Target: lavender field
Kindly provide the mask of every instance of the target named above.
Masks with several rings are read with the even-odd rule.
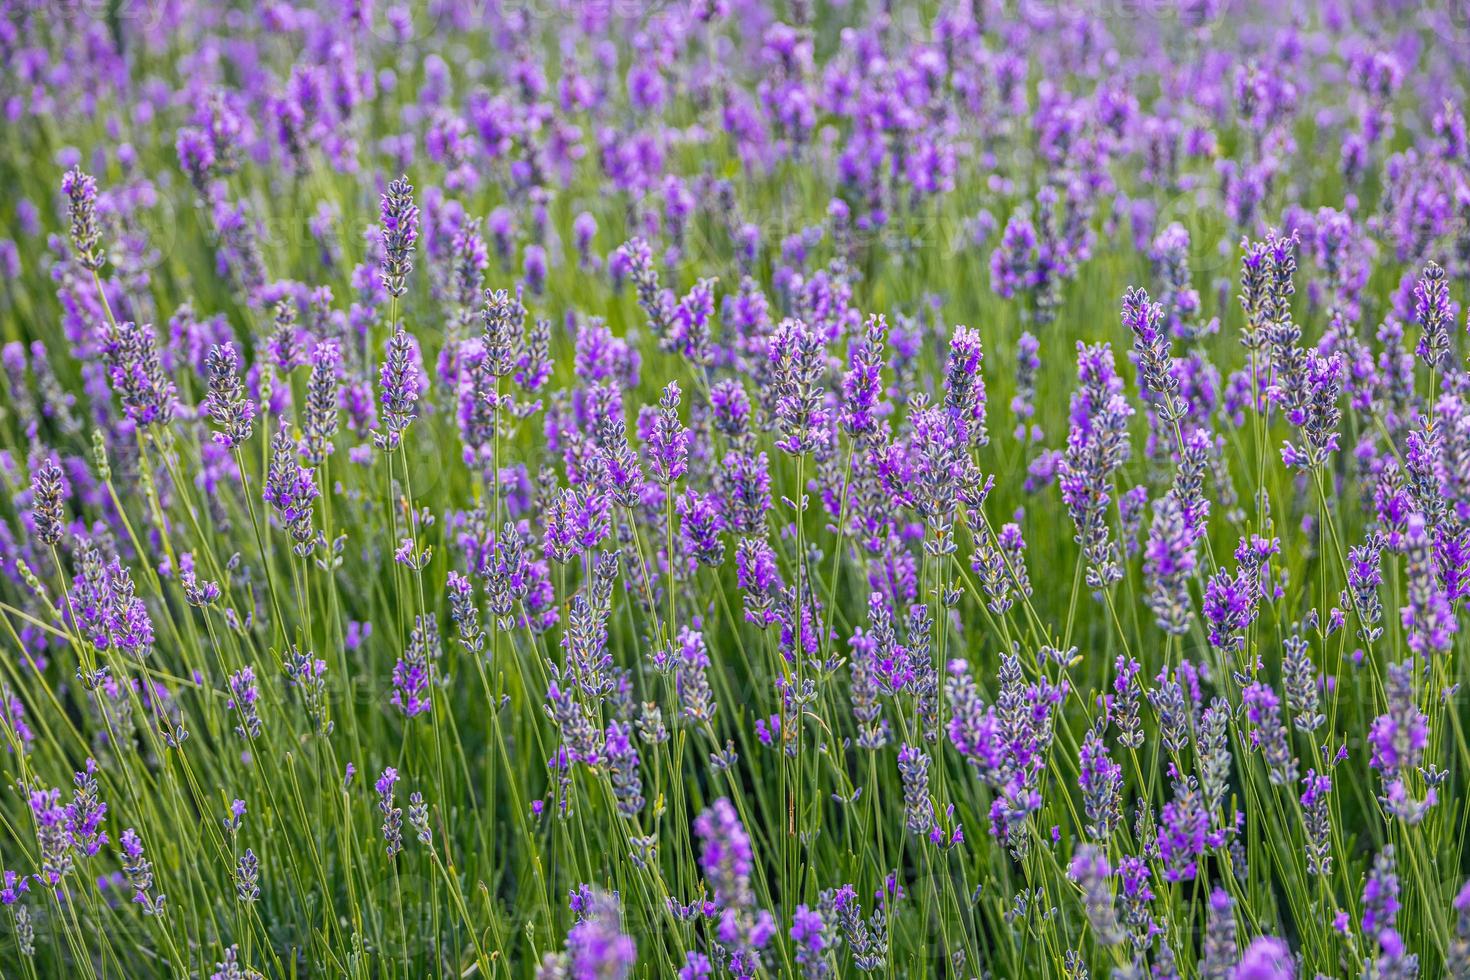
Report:
[[[996,978],[1271,980],[1470,978],[1470,372],[1470,8],[1464,3],[1055,0],[470,0],[210,3],[191,0],[21,0],[0,20],[0,978],[114,978]]]

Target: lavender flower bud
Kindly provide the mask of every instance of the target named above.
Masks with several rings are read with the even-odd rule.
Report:
[[[526,311],[518,295],[513,295],[504,290],[488,290],[484,293],[485,305],[481,313],[483,328],[482,341],[484,361],[493,377],[501,377],[510,374],[514,367],[515,351],[522,341]]]
[[[681,393],[677,383],[671,382],[663,388],[656,419],[648,444],[651,468],[657,481],[667,486],[682,478],[687,471],[689,448],[694,434],[680,422],[678,415]]]
[[[1302,731],[1311,732],[1326,722],[1326,717],[1319,712],[1318,679],[1317,673],[1308,651],[1308,642],[1294,631],[1284,642],[1284,653],[1282,663],[1283,682],[1294,727]]]
[[[416,405],[420,395],[420,379],[416,347],[402,326],[398,326],[386,344],[386,358],[380,371],[380,399],[382,428],[373,432],[374,445],[382,451],[391,452],[399,447],[403,434],[416,417]]]
[[[413,201],[413,188],[405,176],[390,183],[387,193],[382,195],[380,212],[383,253],[381,276],[383,285],[392,296],[401,298],[406,292],[406,279],[412,268],[412,257],[418,235],[419,212]]]
[[[1262,682],[1256,682],[1241,692],[1247,718],[1254,727],[1252,743],[1262,751],[1270,771],[1270,780],[1274,785],[1285,786],[1297,781],[1297,764],[1290,746],[1288,733],[1281,720],[1279,699],[1270,686]]]
[[[903,787],[905,811],[905,825],[908,831],[922,838],[927,836],[934,825],[934,811],[933,802],[929,794],[929,756],[922,749],[906,744],[900,748],[898,755],[898,767]]]
[[[432,845],[432,832],[429,826],[428,813],[428,807],[423,798],[422,793],[414,792],[409,797],[408,817],[410,825],[414,828],[418,841],[425,845]]]
[[[1446,273],[1437,263],[1429,262],[1414,290],[1415,300],[1414,316],[1423,331],[1415,352],[1431,369],[1441,368],[1450,351],[1452,318]]]
[[[1217,888],[1211,894],[1207,910],[1205,938],[1200,966],[1201,980],[1230,980],[1236,960],[1236,926],[1233,910],[1233,902],[1227,893]]]
[[[1122,768],[1110,758],[1097,726],[1088,729],[1079,753],[1079,781],[1082,791],[1085,813],[1089,822],[1085,829],[1090,837],[1105,842],[1109,839],[1121,819],[1122,791],[1123,787]]]
[[[394,805],[394,786],[399,778],[396,768],[386,767],[374,785],[379,796],[378,809],[383,818],[382,829],[387,857],[391,859],[402,850],[402,810]]]
[[[720,797],[694,821],[693,829],[701,844],[700,867],[711,888],[714,901],[719,908],[747,908],[754,901],[749,879],[754,866],[750,840],[729,800]]]
[[[607,727],[603,755],[609,774],[618,811],[623,817],[633,819],[643,809],[644,803],[637,750],[631,738],[631,729],[629,725],[618,722],[613,722]]]
[[[271,506],[283,526],[296,543],[295,550],[298,556],[305,557],[312,550],[315,534],[312,524],[313,505],[319,493],[312,471],[298,464],[294,442],[286,431],[284,424],[272,439],[272,451],[262,498]]]
[[[1111,718],[1118,731],[1118,743],[1127,749],[1138,749],[1143,743],[1143,734],[1139,716],[1139,686],[1137,678],[1142,666],[1137,662],[1120,654],[1115,661],[1114,693],[1110,709]]]
[[[869,317],[864,335],[852,342],[849,348],[849,369],[843,380],[843,404],[840,419],[844,429],[853,439],[868,435],[876,430],[878,423],[876,411],[882,392],[881,376],[884,363],[884,345],[887,332],[887,321],[879,314]]]
[[[1097,942],[1105,946],[1115,945],[1123,941],[1125,935],[1118,923],[1110,881],[1112,870],[1103,851],[1091,844],[1082,844],[1076,851],[1069,868],[1069,876],[1081,886],[1087,916]]]
[[[1315,876],[1327,877],[1331,875],[1332,864],[1331,831],[1331,798],[1332,780],[1326,772],[1319,774],[1313,768],[1303,779],[1304,788],[1300,800],[1303,809],[1306,832],[1305,854],[1308,873]]]
[[[986,392],[981,368],[983,357],[982,345],[978,332],[962,325],[955,328],[951,339],[945,378],[945,407],[958,422],[965,441],[972,446],[983,446],[989,443],[986,423]]]
[[[1080,383],[1071,400],[1072,423],[1061,467],[1061,491],[1077,530],[1076,541],[1081,545],[1088,564],[1087,582],[1092,589],[1104,589],[1122,578],[1107,518],[1112,476],[1128,457],[1127,425],[1133,411],[1121,394],[1121,382],[1114,370],[1112,354],[1106,345],[1091,347],[1078,343],[1078,376]]]
[[[43,460],[34,473],[32,482],[33,516],[36,539],[42,546],[53,547],[59,543],[65,530],[66,521],[65,508],[66,482],[61,468],[53,458],[49,456]]]
[[[208,356],[208,410],[218,430],[213,437],[215,442],[227,449],[235,449],[249,439],[252,432],[256,408],[254,402],[248,399],[239,376],[239,359],[233,343],[211,346]]]
[[[330,735],[335,724],[330,720],[326,698],[326,664],[324,660],[317,658],[309,651],[302,651],[293,645],[286,654],[283,665],[287,687],[299,690],[307,716],[313,723],[318,734],[324,736]]]
[[[1131,287],[1124,295],[1122,311],[1122,322],[1133,334],[1133,351],[1145,391],[1153,395],[1160,403],[1160,418],[1168,424],[1183,416],[1182,407],[1176,409],[1175,396],[1179,387],[1179,379],[1174,375],[1168,337],[1163,328],[1163,307],[1150,301],[1147,291]]]
[[[260,893],[259,881],[260,867],[259,859],[250,848],[246,848],[237,863],[234,877],[238,902],[249,905],[258,901]]]
[[[227,708],[237,712],[239,720],[234,732],[242,739],[253,739],[261,734],[263,726],[258,707],[259,693],[253,669],[247,665],[229,677],[228,685],[230,693]]]
[[[106,261],[106,253],[100,248],[101,232],[96,210],[97,190],[94,178],[81,171],[79,167],[74,167],[63,177],[61,189],[68,199],[71,246],[78,262],[83,268],[95,273],[102,268]]]
[[[1384,799],[1388,810],[1411,825],[1419,822],[1436,800],[1432,786],[1423,801],[1409,799],[1404,778],[1419,766],[1429,739],[1429,719],[1418,707],[1414,690],[1414,662],[1389,665],[1385,689],[1388,710],[1375,719],[1368,734],[1368,741],[1371,748],[1370,765],[1381,772],[1385,791]]]
[[[335,340],[325,339],[318,342],[312,354],[312,368],[307,388],[306,405],[306,419],[301,449],[302,458],[313,468],[322,465],[334,450],[333,440],[339,425],[338,406],[340,381],[341,349]]]
[[[776,446],[791,455],[803,455],[826,445],[828,434],[828,418],[820,382],[825,368],[825,348],[819,335],[801,319],[787,319],[780,323],[768,341],[767,354],[773,374],[776,397],[775,416],[783,435]]]
[[[166,898],[162,895],[152,896],[153,874],[151,862],[145,857],[142,841],[132,827],[122,833],[120,840],[123,869],[127,881],[134,892],[133,901],[142,906],[145,915],[161,917],[164,913]]]

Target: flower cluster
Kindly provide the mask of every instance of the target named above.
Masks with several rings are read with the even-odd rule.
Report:
[[[1453,4],[815,3],[800,1],[212,4],[173,0],[151,19],[120,5],[10,4],[0,22],[7,192],[0,213],[0,967],[3,976],[632,978],[1111,977],[1117,980],[1470,977],[1470,885],[1462,886],[1470,531],[1470,44]]]

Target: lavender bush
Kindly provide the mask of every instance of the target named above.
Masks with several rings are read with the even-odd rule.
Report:
[[[1462,4],[1101,4],[744,0],[211,4],[7,4],[1,21],[0,474],[0,976],[29,978],[844,977],[1470,978],[1465,601],[1470,593],[1470,162],[1465,117],[1470,25]]]

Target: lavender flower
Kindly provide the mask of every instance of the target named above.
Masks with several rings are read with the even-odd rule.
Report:
[[[166,900],[164,895],[152,895],[153,873],[151,862],[144,856],[144,847],[136,831],[132,827],[123,831],[119,842],[122,848],[121,858],[126,879],[133,892],[133,901],[142,907],[146,915],[161,917],[164,913]]]
[[[248,399],[239,378],[239,362],[238,355],[232,342],[211,346],[208,358],[208,410],[218,430],[213,437],[215,442],[227,449],[235,449],[249,439],[252,432],[256,408],[254,402]]]
[[[724,543],[720,536],[725,527],[725,519],[720,513],[711,497],[693,490],[688,490],[677,500],[676,509],[681,519],[680,534],[685,553],[702,565],[716,568],[722,563],[724,555]]]
[[[1400,888],[1396,871],[1394,846],[1388,843],[1375,857],[1372,868],[1365,883],[1362,897],[1364,930],[1369,936],[1378,937],[1383,931],[1394,929],[1400,907],[1399,894]]]
[[[1144,743],[1139,714],[1139,686],[1137,680],[1141,667],[1137,661],[1119,655],[1114,666],[1114,693],[1110,706],[1111,719],[1118,729],[1118,741],[1124,748],[1137,749]]]
[[[1450,330],[1453,321],[1445,269],[1433,262],[1429,262],[1414,290],[1415,301],[1414,316],[1422,331],[1415,353],[1432,369],[1441,368],[1450,351]]]
[[[829,950],[832,944],[829,928],[818,911],[810,909],[807,905],[799,905],[795,911],[789,934],[796,948],[794,957],[804,980],[819,980],[830,975],[832,971]]]
[[[66,484],[61,468],[52,457],[46,457],[38,467],[33,476],[32,484],[34,529],[37,541],[44,546],[53,547],[59,543],[64,533],[66,521],[65,508]]]
[[[974,447],[988,444],[988,432],[986,426],[986,392],[981,368],[983,354],[979,333],[964,326],[956,326],[951,339],[945,378],[945,407],[958,422],[965,441]]]
[[[1123,782],[1122,767],[1111,759],[1097,727],[1088,729],[1079,753],[1079,781],[1082,789],[1085,813],[1088,820],[1086,831],[1090,837],[1103,841],[1107,841],[1122,818],[1121,810]]]
[[[100,791],[96,777],[97,765],[96,760],[88,759],[84,768],[74,774],[73,801],[65,807],[67,832],[70,837],[72,847],[87,857],[94,857],[109,840],[107,834],[100,828],[108,810],[107,804],[100,799]]]
[[[485,645],[485,635],[479,623],[479,610],[473,583],[469,578],[457,572],[450,572],[446,581],[446,589],[449,594],[451,620],[454,624],[460,641],[466,650],[474,655],[481,654]]]
[[[843,403],[840,420],[845,431],[855,439],[874,433],[878,424],[878,405],[882,395],[881,376],[884,365],[884,345],[887,333],[887,322],[880,314],[869,318],[863,335],[853,340],[849,347],[849,369],[844,376],[842,389]]]
[[[259,900],[260,892],[259,882],[260,876],[260,861],[252,849],[246,848],[238,860],[234,874],[237,900],[246,905],[254,904]]]
[[[484,294],[485,304],[481,313],[483,327],[482,344],[484,363],[492,376],[499,378],[511,373],[514,366],[514,353],[522,338],[526,311],[521,302],[519,294],[513,295],[503,290],[486,290]]]
[[[729,799],[719,798],[694,821],[693,828],[702,845],[700,863],[701,869],[712,890],[713,900],[722,908],[746,908],[754,901],[749,879],[753,868],[753,857],[750,841]]]
[[[34,820],[41,867],[40,879],[44,884],[56,886],[73,870],[72,839],[68,828],[65,809],[59,805],[60,791],[56,789],[32,789],[28,795],[28,803]]]
[[[331,455],[339,421],[338,407],[340,382],[341,350],[335,340],[328,339],[318,342],[312,354],[312,368],[307,387],[306,418],[300,454],[309,466],[318,467]]]
[[[298,556],[305,557],[312,550],[316,533],[312,525],[313,507],[319,493],[313,472],[297,463],[296,444],[283,425],[272,440],[272,452],[262,498],[271,506],[282,525],[295,542],[295,550]]]
[[[1078,387],[1071,400],[1071,426],[1061,467],[1061,491],[1077,530],[1076,540],[1082,547],[1088,563],[1088,586],[1101,590],[1122,578],[1106,517],[1112,475],[1127,458],[1129,450],[1126,427],[1133,412],[1121,394],[1121,382],[1115,373],[1112,355],[1107,346],[1091,347],[1078,343]]]
[[[681,629],[676,644],[674,671],[674,682],[681,716],[690,721],[701,724],[706,723],[712,718],[717,708],[707,676],[710,661],[702,633],[686,628]]]
[[[1374,720],[1368,735],[1371,751],[1370,764],[1381,773],[1384,783],[1386,804],[1391,813],[1411,824],[1417,824],[1435,801],[1435,792],[1431,787],[1425,799],[1417,801],[1408,797],[1405,778],[1419,766],[1429,739],[1428,717],[1418,708],[1414,690],[1414,667],[1412,661],[1389,665],[1385,689],[1388,710]]]
[[[630,726],[613,721],[607,728],[604,748],[602,755],[606,761],[619,814],[627,818],[634,818],[643,808],[642,782],[639,773],[639,756],[630,736]]]
[[[83,268],[95,273],[104,266],[108,258],[100,245],[101,231],[97,214],[97,191],[95,179],[74,166],[62,179],[61,189],[68,199],[71,246],[78,263]]]
[[[1307,834],[1306,855],[1308,873],[1317,876],[1330,876],[1332,867],[1331,826],[1331,800],[1332,780],[1328,774],[1309,770],[1303,781],[1303,790],[1300,800],[1303,809]]]
[[[1470,966],[1470,879],[1457,892],[1451,904],[1455,920],[1455,933],[1446,958],[1446,969],[1452,977],[1462,975]]]
[[[824,446],[828,437],[828,418],[820,382],[825,366],[825,346],[817,333],[802,320],[790,319],[781,322],[769,339],[767,353],[773,375],[776,399],[775,416],[784,436],[776,446],[791,455],[802,455]]]
[[[167,427],[173,418],[176,393],[175,387],[164,370],[156,346],[156,341],[152,325],[129,322],[121,323],[103,345],[103,353],[109,370],[111,383],[122,403],[126,416],[141,428]]]
[[[1287,945],[1283,940],[1269,936],[1260,936],[1246,948],[1232,975],[1232,980],[1294,980],[1296,975],[1294,960]]]
[[[1143,572],[1148,588],[1144,601],[1154,614],[1158,626],[1170,634],[1181,635],[1187,632],[1192,614],[1192,606],[1188,586],[1196,567],[1194,542],[1178,497],[1172,491],[1155,500],[1153,506],[1154,513],[1144,551]]]
[[[1234,916],[1233,902],[1228,894],[1217,888],[1211,893],[1207,911],[1206,930],[1203,943],[1203,953],[1200,964],[1200,975],[1203,980],[1231,980],[1232,967],[1236,962],[1236,926]]]
[[[1297,236],[1281,237],[1272,229],[1263,242],[1242,241],[1243,252],[1240,297],[1246,320],[1242,342],[1249,350],[1261,350],[1267,342],[1269,329],[1290,319],[1290,303],[1295,291],[1296,254]]]
[[[1036,389],[1036,377],[1041,365],[1039,356],[1040,344],[1036,337],[1028,331],[1021,334],[1016,345],[1016,363],[1015,394],[1011,403],[1011,409],[1017,420],[1015,436],[1020,441],[1039,441],[1041,437],[1040,428],[1032,423],[1035,413]]]
[[[934,824],[934,806],[928,790],[929,784],[928,772],[930,761],[928,755],[917,747],[906,744],[900,748],[898,755],[898,765],[904,793],[905,824],[908,831],[922,838],[928,835]]]
[[[1363,545],[1349,548],[1348,586],[1342,593],[1341,602],[1356,611],[1360,624],[1357,636],[1370,645],[1382,634],[1382,628],[1377,625],[1381,620],[1382,605],[1378,590],[1383,581],[1380,565],[1385,538],[1381,532],[1371,532]]]
[[[1122,942],[1125,936],[1118,923],[1110,881],[1112,870],[1103,852],[1093,845],[1084,843],[1075,853],[1069,868],[1069,876],[1081,886],[1087,916],[1095,937],[1100,944],[1110,946]]]
[[[415,616],[415,624],[404,653],[397,661],[393,673],[394,692],[389,702],[409,718],[428,712],[433,707],[430,686],[432,668],[431,661],[438,651],[438,634],[437,623],[433,616]]]
[[[380,212],[383,255],[381,278],[384,287],[393,297],[401,297],[407,292],[406,279],[412,268],[412,257],[418,236],[419,212],[413,201],[413,188],[405,176],[391,182],[386,193],[382,195]]]
[[[622,932],[620,907],[616,896],[594,890],[590,899],[584,902],[579,920],[567,934],[565,953],[547,955],[537,972],[538,980],[554,980],[561,977],[574,978],[603,978],[615,980],[630,976],[636,963],[636,949],[633,939]]]
[[[1252,745],[1261,751],[1269,768],[1271,783],[1281,786],[1290,785],[1297,780],[1297,762],[1290,748],[1288,732],[1281,719],[1280,701],[1273,689],[1265,683],[1255,682],[1241,692],[1247,718],[1253,727],[1251,738]]]
[[[374,785],[379,798],[378,809],[383,818],[382,829],[386,854],[391,859],[402,850],[402,810],[394,805],[394,785],[398,782],[399,776],[397,770],[391,767],[386,767]]]
[[[399,325],[387,343],[385,360],[380,373],[380,400],[382,428],[373,432],[374,446],[386,452],[392,452],[399,447],[403,434],[416,417],[416,406],[420,393],[420,379],[416,347],[404,329]]]
[[[1223,842],[1223,835],[1211,829],[1211,821],[1200,792],[1189,778],[1176,784],[1174,798],[1162,807],[1159,814],[1161,822],[1158,832],[1159,855],[1165,866],[1164,876],[1166,880],[1174,882],[1194,880],[1198,863],[1208,847],[1220,846]]]
[[[1144,390],[1160,402],[1160,417],[1166,424],[1183,417],[1182,408],[1175,408],[1175,398],[1180,384],[1173,370],[1173,359],[1170,353],[1168,337],[1163,328],[1163,307],[1151,301],[1143,289],[1134,288],[1125,293],[1122,311],[1123,324],[1133,333],[1133,355],[1138,366]]]
[[[1457,631],[1457,622],[1446,594],[1438,577],[1425,518],[1419,512],[1408,516],[1403,545],[1408,567],[1408,601],[1401,611],[1402,624],[1408,636],[1409,649],[1422,656],[1447,652]]]
[[[1309,655],[1307,641],[1294,631],[1283,643],[1284,647],[1282,670],[1287,703],[1291,712],[1293,727],[1310,733],[1326,723],[1326,717],[1319,712],[1318,675]]]
[[[692,432],[680,423],[678,415],[681,393],[677,384],[670,382],[663,390],[648,446],[651,468],[655,478],[662,484],[669,485],[682,478],[687,471],[689,448],[692,438]]]

